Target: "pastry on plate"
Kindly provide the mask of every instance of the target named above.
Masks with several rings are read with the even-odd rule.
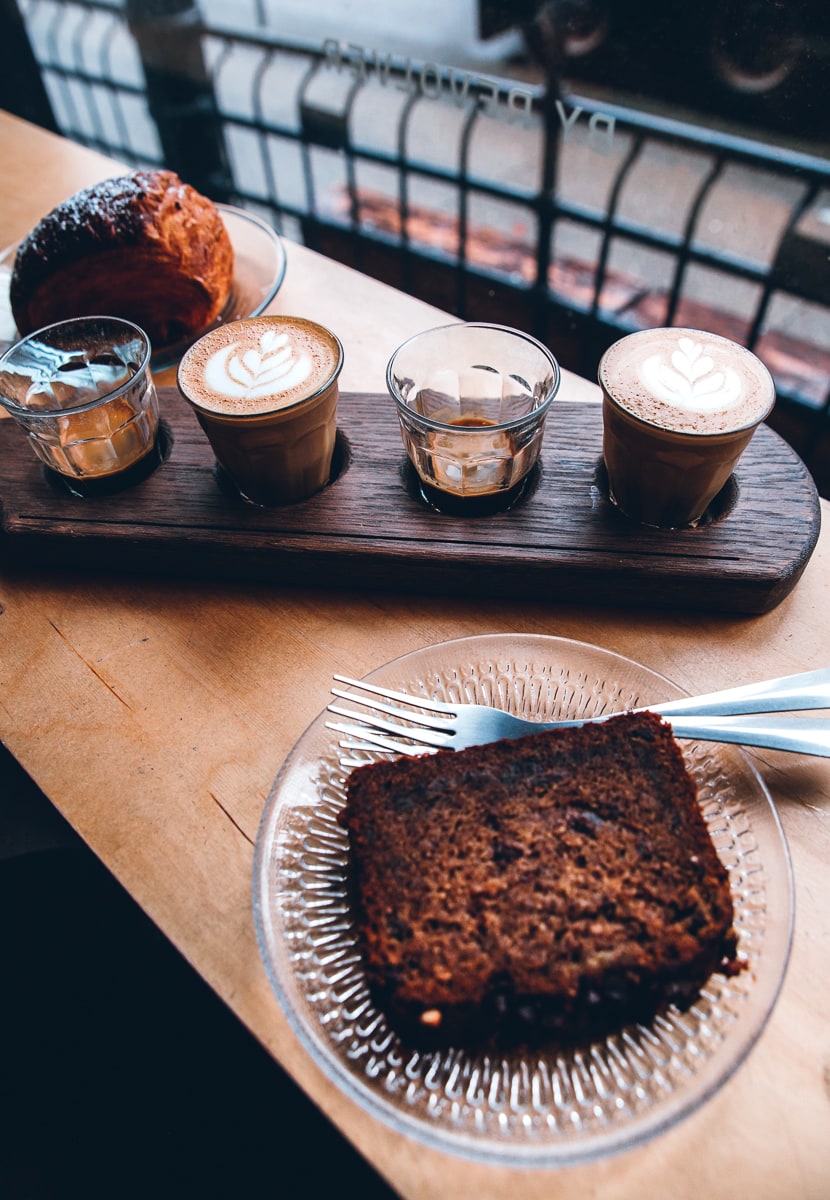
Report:
[[[46,215],[19,245],[10,282],[10,303],[17,327],[22,336],[48,324],[76,316],[106,314],[132,320],[146,331],[155,349],[198,335],[222,313],[232,291],[234,250],[217,205],[167,170],[144,170],[108,180],[78,192]]]

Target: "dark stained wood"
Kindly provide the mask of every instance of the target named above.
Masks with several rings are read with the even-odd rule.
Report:
[[[637,526],[618,513],[606,498],[601,461],[601,406],[557,401],[548,418],[541,462],[528,493],[509,511],[481,517],[459,517],[432,511],[417,494],[388,396],[343,394],[338,409],[340,474],[316,497],[295,506],[266,510],[243,503],[220,479],[208,444],[189,408],[172,387],[160,390],[163,422],[170,441],[168,456],[155,472],[135,486],[110,496],[79,499],[48,478],[13,422],[0,420],[0,494],[3,557],[92,571],[204,576],[217,579],[452,594],[523,597],[561,602],[762,613],[776,606],[795,586],[817,542],[821,511],[815,485],[801,461],[781,437],[765,426],[759,429],[709,523],[690,531],[656,531]]]

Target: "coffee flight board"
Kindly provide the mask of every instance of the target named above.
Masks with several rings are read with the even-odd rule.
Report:
[[[775,608],[797,583],[817,542],[821,502],[807,469],[781,436],[761,425],[728,485],[698,528],[673,531],[645,528],[623,517],[608,499],[601,456],[602,424],[600,404],[555,401],[548,416],[540,460],[524,492],[507,511],[471,516],[433,510],[424,500],[402,446],[396,415],[388,396],[345,392],[339,402],[335,477],[320,493],[298,504],[268,509],[245,503],[221,475],[196,418],[174,388],[159,389],[164,438],[164,460],[142,481],[110,495],[76,497],[43,469],[12,420],[0,420],[0,537],[4,559],[99,573],[208,578],[215,580],[479,596],[495,595],[563,603],[759,613]]]

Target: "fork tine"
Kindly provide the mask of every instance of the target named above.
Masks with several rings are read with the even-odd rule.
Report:
[[[350,736],[365,737],[372,731],[395,734],[408,738],[417,744],[439,748],[445,746],[452,736],[438,732],[430,733],[424,730],[409,727],[377,718],[365,718],[359,714],[340,709],[335,706],[329,706],[329,711],[356,720],[360,724],[348,725],[338,722],[326,721],[326,727]],[[408,743],[406,749],[412,749]]]
[[[351,758],[341,754],[338,761],[342,769],[358,767],[366,764],[367,760],[359,758]]]
[[[424,710],[454,717],[458,712],[458,706],[427,699],[427,698],[396,691],[340,675],[334,674],[334,679],[351,687],[355,687],[386,699],[391,699]],[[364,704],[375,704],[358,695],[347,695],[337,689],[331,688],[333,694]],[[399,712],[396,709],[386,711]]]
[[[385,704],[381,701],[370,696],[364,697],[351,692],[332,687],[331,691],[333,695],[362,705],[374,712],[380,712],[422,725],[428,728],[437,728],[446,724],[448,729],[452,729],[452,718],[448,713],[446,717],[437,718],[429,717],[422,713],[406,711],[398,706]],[[357,720],[372,721],[371,717],[365,714],[345,710],[334,704],[328,704],[328,710],[343,715],[350,716]]]
[[[339,745],[342,749],[381,750],[408,756],[430,753],[431,749],[427,746],[415,746],[373,733],[371,730],[362,730],[357,728],[352,732],[346,727],[339,727],[332,725],[327,726],[347,734],[346,738],[340,740]]]
[[[433,730],[433,728],[420,728],[414,725],[402,725],[400,721],[386,721],[380,716],[363,713],[353,713],[349,708],[342,708],[337,704],[329,704],[329,712],[338,716],[342,716],[358,723],[349,727],[348,732],[360,734],[360,730],[378,730],[382,733],[395,733],[404,738],[410,738],[425,745],[442,746],[451,740],[453,731],[451,727],[446,730]],[[331,728],[343,728],[330,721],[325,723]]]
[[[370,761],[377,761],[373,759],[367,759],[363,757],[348,757],[345,751],[350,750],[359,750],[368,752],[374,755],[390,752],[382,748],[378,748],[365,743],[356,741],[352,742],[343,741],[339,744],[345,753],[341,753],[338,760],[342,769],[359,767],[365,765]],[[406,752],[409,757],[418,756],[419,753],[431,753],[426,748],[420,752],[410,746]]]

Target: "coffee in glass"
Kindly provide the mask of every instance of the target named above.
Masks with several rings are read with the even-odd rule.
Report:
[[[423,331],[408,340],[394,352],[387,366],[387,385],[397,409],[403,443],[418,478],[420,494],[433,508],[458,514],[479,515],[508,507],[518,498],[539,457],[547,413],[560,385],[560,370],[551,350],[520,330],[491,324],[459,322]]]
[[[767,417],[775,402],[775,386],[769,371],[752,352],[723,336],[685,328],[660,328],[635,332],[614,343],[601,358],[598,377],[603,394],[603,452],[612,502],[633,520],[656,527],[679,528],[697,524],[727,482],[759,423]]]
[[[301,501],[321,489],[329,480],[335,443],[339,375],[344,360],[340,340],[328,329],[305,318],[279,315],[243,319],[211,330],[189,349],[178,366],[178,388],[194,410],[218,460],[244,498],[263,505],[279,505]]]
[[[25,432],[38,458],[74,495],[85,496],[118,490],[142,479],[158,465],[159,405],[150,367],[151,345],[146,333],[132,322],[107,316],[86,316],[62,321],[33,332],[12,346],[0,359],[0,402]]]

